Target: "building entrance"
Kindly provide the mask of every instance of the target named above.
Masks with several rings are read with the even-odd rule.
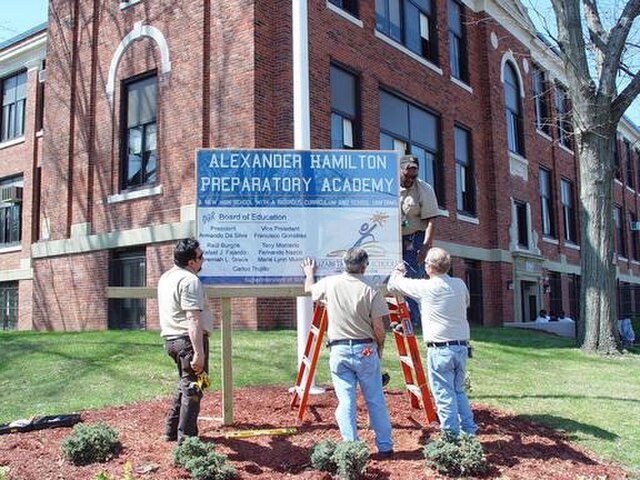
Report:
[[[536,282],[526,281],[522,281],[521,284],[521,318],[523,322],[534,321],[537,315],[539,302],[538,301],[538,294],[539,290]]]

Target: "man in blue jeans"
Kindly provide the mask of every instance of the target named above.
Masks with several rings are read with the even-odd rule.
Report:
[[[433,188],[426,182],[419,178],[419,162],[416,156],[410,155],[401,156],[399,163],[400,169],[400,209],[402,225],[402,254],[408,268],[407,277],[421,279],[425,278],[424,262],[428,251],[431,247],[434,235],[434,220],[439,214],[438,204]],[[417,302],[410,298],[406,300],[409,306],[412,323],[417,326],[420,321],[420,313]]]
[[[387,305],[380,291],[366,282],[363,275],[369,262],[367,252],[359,247],[347,251],[343,258],[345,273],[326,277],[314,283],[316,266],[313,260],[305,259],[302,265],[305,276],[305,291],[311,293],[314,301],[324,301],[327,309],[331,377],[339,403],[335,415],[343,439],[349,441],[358,440],[356,417],[356,388],[359,383],[368,411],[371,426],[375,433],[375,440],[380,459],[390,457],[393,453],[393,445],[391,437],[391,425],[382,388],[380,362],[385,340],[383,317],[389,314]]]
[[[465,283],[460,279],[448,276],[451,264],[450,254],[441,248],[430,248],[425,261],[426,271],[430,278],[421,280],[404,278],[405,269],[404,264],[398,265],[391,275],[388,285],[389,289],[411,297],[420,303],[424,340],[428,348],[427,357],[429,378],[437,409],[442,431],[449,435],[457,437],[461,431],[474,436],[477,430],[471,408],[464,390],[466,362],[468,355],[470,332],[467,316],[467,308],[469,304],[469,293]]]

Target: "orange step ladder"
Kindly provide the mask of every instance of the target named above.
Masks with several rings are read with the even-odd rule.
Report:
[[[397,349],[402,370],[412,409],[423,409],[427,420],[427,425],[437,421],[436,409],[428,386],[407,305],[404,300],[394,297],[388,297],[387,301],[392,326],[396,324],[392,330]]]
[[[301,360],[296,379],[295,385],[292,392],[290,405],[292,409],[299,403],[297,419],[302,422],[308,399],[309,394],[322,344],[323,339],[327,324],[327,311],[326,307],[317,301],[314,306],[312,320],[303,356]]]

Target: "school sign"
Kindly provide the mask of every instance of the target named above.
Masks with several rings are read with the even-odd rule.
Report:
[[[319,278],[342,271],[341,257],[347,249],[358,246],[368,251],[370,259],[367,275],[379,284],[387,277],[392,267],[401,261],[397,153],[384,151],[320,150],[223,150],[203,149],[197,151],[197,234],[206,259],[200,277],[204,283],[214,285],[283,285],[300,284],[304,279],[300,266],[302,259],[308,256],[317,260]]]

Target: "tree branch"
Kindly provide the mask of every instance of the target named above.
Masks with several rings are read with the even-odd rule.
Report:
[[[613,95],[615,91],[618,68],[628,35],[636,17],[640,16],[640,0],[629,0],[626,4],[617,22],[611,30],[608,37],[605,59],[600,77],[600,88],[608,95]]]
[[[607,37],[607,33],[602,24],[597,5],[595,1],[591,0],[583,0],[584,13],[589,31],[591,41],[595,46],[600,54],[602,54],[606,46]]]
[[[635,98],[640,94],[640,71],[637,71],[632,80],[614,100],[612,103],[612,112],[613,120],[617,123],[626,111]]]
[[[589,85],[592,81],[587,60],[586,49],[581,20],[580,5],[580,0],[550,0],[556,17],[558,36],[558,43],[560,47],[560,53],[566,68],[566,73],[569,80],[581,86]]]

